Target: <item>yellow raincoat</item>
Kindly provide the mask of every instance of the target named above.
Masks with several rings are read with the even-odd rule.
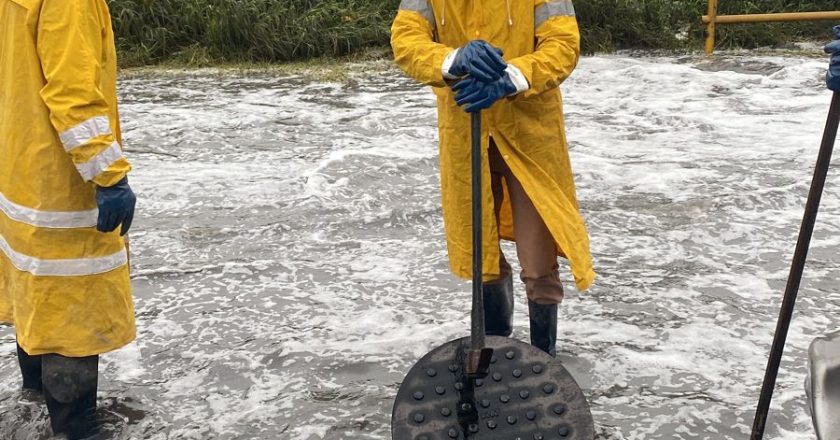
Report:
[[[31,355],[54,353],[76,358],[107,352],[129,343],[136,335],[125,244],[117,232],[105,234],[96,231],[97,212],[95,185],[110,186],[122,179],[131,168],[122,153],[116,94],[116,56],[109,12],[105,0],[0,0],[0,181],[0,321],[14,324],[19,344]]]
[[[571,0],[403,0],[392,28],[392,44],[397,64],[416,80],[432,86],[438,98],[441,179],[444,217],[451,269],[457,276],[471,278],[470,116],[455,104],[454,95],[443,76],[442,67],[449,53],[472,40],[482,39],[503,50],[506,61],[521,70],[531,88],[511,98],[501,100],[483,114],[484,190],[484,276],[488,280],[499,276],[499,256],[498,237],[514,240],[511,210],[506,196],[501,218],[501,231],[497,227],[491,208],[493,204],[487,155],[490,136],[494,139],[503,158],[522,184],[555,239],[560,254],[569,259],[577,287],[581,290],[588,288],[595,278],[589,247],[588,233],[579,212],[565,134],[561,97],[558,87],[572,72],[579,58],[579,31]]]

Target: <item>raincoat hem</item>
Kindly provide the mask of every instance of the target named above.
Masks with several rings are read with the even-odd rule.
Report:
[[[56,354],[67,357],[74,358],[78,358],[99,355],[111,352],[126,346],[135,340],[137,336],[135,331],[130,335],[118,341],[111,344],[107,344],[97,348],[93,348],[89,350],[58,350],[30,349],[24,340],[18,340],[19,345],[23,348],[25,352],[31,356],[35,356],[49,354]]]

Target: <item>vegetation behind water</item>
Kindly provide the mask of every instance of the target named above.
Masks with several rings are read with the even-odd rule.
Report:
[[[360,53],[370,48],[388,47],[390,24],[401,0],[109,0],[117,36],[121,62],[125,66],[147,65],[167,61],[190,65],[247,62],[279,62],[325,57],[338,57]],[[702,48],[705,30],[700,18],[707,10],[707,0],[577,0],[575,4],[582,33],[583,50],[587,53],[627,49],[697,50]],[[719,27],[717,43],[719,48],[775,46],[806,39],[828,40],[832,23],[822,22],[799,23],[728,25]],[[838,9],[837,0],[720,0],[720,14],[834,10]]]

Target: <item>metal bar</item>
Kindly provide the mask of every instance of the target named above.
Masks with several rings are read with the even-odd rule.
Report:
[[[709,0],[708,7],[708,15],[703,17],[706,24],[707,22],[707,31],[705,49],[706,55],[712,55],[714,51],[717,13],[717,5],[718,0]],[[706,21],[707,17],[709,21]]]
[[[772,398],[798,293],[823,192],[840,121],[840,93],[834,93],[808,198],[797,244],[789,276],[763,384],[761,395],[755,417],[751,436],[751,440],[762,440]]]
[[[482,185],[483,161],[481,147],[482,142],[481,113],[471,113],[472,171],[472,216],[473,228],[472,247],[473,279],[472,284],[473,290],[471,322],[471,349],[475,352],[479,352],[485,348],[485,323],[483,297],[483,251],[482,246],[483,242],[482,221],[483,223],[482,206],[483,196]]]
[[[715,23],[720,24],[753,23],[775,22],[798,21],[807,21],[836,20],[840,19],[840,11],[805,12],[789,13],[755,14],[731,15],[713,15],[710,10],[709,14],[702,17],[703,22],[712,25]],[[710,0],[710,7],[712,2],[716,2],[716,0]]]

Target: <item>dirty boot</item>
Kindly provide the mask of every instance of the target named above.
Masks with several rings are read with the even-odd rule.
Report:
[[[17,344],[17,354],[23,380],[23,389],[29,391],[40,393],[42,390],[42,356],[31,356],[25,352],[21,346]]]
[[[81,358],[70,358],[54,354],[43,355],[43,377],[44,393],[54,434],[64,434],[68,440],[77,440],[91,437],[99,431],[95,416],[96,406],[96,397],[98,382],[98,356],[93,356]]]
[[[511,275],[503,279],[490,283],[483,284],[483,297],[485,313],[485,334],[489,335],[509,337],[512,333],[513,329],[513,310],[514,306],[513,293],[513,281]]]
[[[529,310],[531,341],[532,345],[547,353],[552,357],[556,357],[556,342],[558,311],[558,304],[548,304],[544,305],[529,301]]]

